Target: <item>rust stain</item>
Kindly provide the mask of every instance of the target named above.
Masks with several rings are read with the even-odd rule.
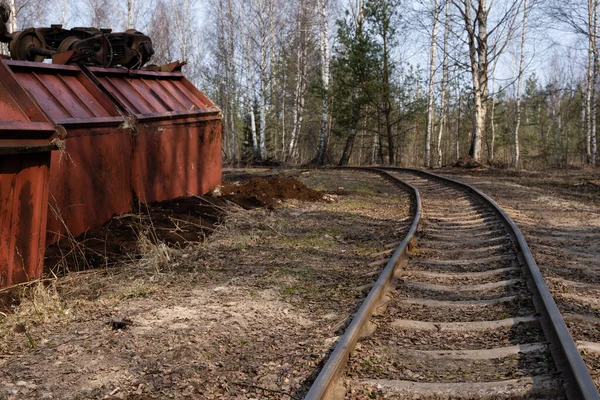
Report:
[[[43,261],[43,254],[47,217],[47,205],[46,198],[51,145],[50,140],[56,133],[56,127],[19,84],[15,76],[3,60],[0,65],[0,130],[0,286],[5,286],[41,276]]]
[[[66,141],[67,153],[55,152],[52,156],[49,193],[50,211],[48,225],[48,244],[54,242],[69,233],[77,236],[90,229],[98,228],[115,215],[128,212],[132,206],[131,185],[131,140],[129,130],[113,128],[70,129]]]
[[[49,164],[49,154],[43,153],[4,156],[0,165],[0,204],[1,208],[0,219],[1,223],[0,230],[0,286],[8,285],[25,281],[40,276],[43,263],[43,253],[39,250],[44,248],[47,216],[47,206],[44,200],[47,189],[47,172]]]
[[[213,132],[221,132],[222,126],[220,110],[201,92],[196,88],[179,72],[137,71],[134,77],[124,71],[103,69],[90,67],[88,70],[98,84],[119,106],[122,111],[128,114],[137,121],[135,138],[133,142],[132,183],[135,196],[144,202],[161,201],[183,196],[203,194],[221,183],[221,135]]]

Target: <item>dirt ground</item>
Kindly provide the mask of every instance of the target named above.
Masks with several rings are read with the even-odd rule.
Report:
[[[435,172],[473,184],[497,201],[510,215],[523,232],[546,281],[573,337],[577,341],[585,361],[598,388],[600,388],[600,353],[582,347],[589,343],[600,343],[600,169],[528,172],[487,169],[442,169]]]
[[[79,247],[67,244],[46,256],[56,272],[76,271],[56,279],[50,273],[46,281],[0,294],[0,399],[216,399],[302,398],[331,348],[382,268],[386,246],[402,237],[407,227],[408,202],[402,191],[375,175],[354,172],[312,171],[235,170],[224,173],[227,184],[211,196],[160,203],[116,219],[100,231],[89,234]],[[435,171],[475,184],[507,210],[522,229],[575,339],[580,343],[600,341],[600,172],[589,170],[526,172],[478,169],[447,169]],[[600,382],[600,357],[589,350],[581,351],[596,381]],[[319,193],[313,193],[287,178],[296,178]],[[73,259],[64,256],[72,251]]]
[[[58,252],[64,269],[80,270],[55,279],[50,273],[46,280],[3,293],[4,307],[0,314],[0,399],[203,399],[302,398],[333,345],[384,266],[385,252],[403,237],[408,227],[409,202],[405,192],[377,175],[352,171],[234,171],[225,173],[226,184],[210,196],[168,204],[153,204],[142,212],[114,219],[105,229],[87,236],[105,245],[106,251],[80,252],[83,269],[70,264],[65,252],[76,251],[67,247]]]

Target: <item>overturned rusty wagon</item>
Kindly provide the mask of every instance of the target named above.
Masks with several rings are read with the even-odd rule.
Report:
[[[48,28],[32,28],[10,34],[0,32],[0,41],[9,42],[11,59],[0,59],[0,278],[1,287],[40,277],[43,271],[43,254],[45,246],[68,235],[76,236],[101,226],[115,215],[129,212],[136,201],[152,202],[205,193],[221,183],[221,162],[222,118],[220,110],[181,73],[182,63],[143,67],[154,52],[150,38],[136,30],[119,33],[91,28],[64,29],[57,25]]]

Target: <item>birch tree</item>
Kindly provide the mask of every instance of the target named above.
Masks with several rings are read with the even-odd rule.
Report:
[[[133,29],[135,28],[134,21],[134,7],[135,3],[134,0],[128,0],[127,3],[127,20],[126,29]]]
[[[65,29],[67,28],[68,8],[68,4],[67,0],[61,0],[60,7],[60,20],[62,25]]]
[[[239,11],[235,4],[234,0],[212,0],[209,4],[211,13],[215,15],[213,28],[216,33],[216,43],[213,43],[214,63],[211,70],[212,76],[218,89],[218,100],[223,112],[224,138],[225,156],[233,163],[237,162],[238,157],[237,146],[237,137],[236,130],[238,79],[237,57],[239,29]]]
[[[493,1],[488,4],[486,0],[451,0],[463,21],[469,56],[469,69],[471,74],[474,100],[474,123],[470,150],[469,155],[476,162],[481,162],[483,137],[485,132],[488,107],[489,93],[488,81],[489,77],[489,63],[502,54],[514,31],[514,26],[521,0],[509,0],[509,2],[491,26],[488,26],[490,11],[492,11],[491,4],[499,8],[498,4]]]
[[[590,35],[588,35],[589,43],[589,56],[590,62],[588,65],[588,103],[587,107],[588,117],[588,124],[586,140],[589,144],[586,144],[587,148],[588,162],[593,165],[596,165],[597,145],[596,139],[597,123],[597,92],[598,76],[600,72],[600,67],[598,41],[598,22],[599,0],[588,0],[588,23]]]
[[[295,38],[292,43],[296,49],[292,52],[296,55],[293,64],[294,72],[294,83],[292,113],[292,129],[286,158],[294,161],[298,160],[299,155],[298,150],[298,144],[300,135],[302,131],[304,115],[306,94],[308,82],[307,70],[308,66],[309,39],[312,22],[313,11],[310,5],[310,0],[299,0],[295,8],[295,16],[294,20],[295,28]]]
[[[514,168],[518,168],[520,155],[519,142],[519,129],[521,122],[521,90],[524,70],[525,48],[526,35],[527,15],[527,0],[523,0],[523,14],[522,27],[521,44],[517,84],[517,90],[515,106],[515,119],[514,142],[513,165]]]
[[[113,1],[122,26],[124,30],[135,29],[140,30],[143,28],[138,26],[138,20],[137,16],[140,11],[139,9],[140,3],[135,0],[110,0]]]
[[[269,87],[274,37],[279,31],[279,20],[281,9],[284,5],[276,0],[250,0],[250,8],[252,17],[251,20],[255,35],[251,37],[253,44],[256,49],[255,58],[255,64],[258,71],[258,79],[259,125],[259,159],[264,162],[267,158],[267,122]]]
[[[7,26],[10,33],[16,32],[18,30],[17,23],[17,10],[15,0],[9,0],[8,3],[9,12],[10,12]]]
[[[327,144],[328,122],[329,118],[328,103],[328,97],[330,74],[329,63],[330,65],[330,52],[328,28],[327,7],[327,0],[318,0],[319,16],[319,37],[320,45],[321,67],[322,93],[322,100],[321,122],[318,145],[317,154],[312,163],[323,165],[325,161],[325,156]]]
[[[450,23],[449,6],[450,2],[448,0],[444,0],[445,4],[445,15],[444,32],[442,56],[443,57],[442,66],[441,98],[440,108],[441,112],[436,148],[437,157],[436,166],[441,168],[442,164],[442,139],[446,123],[447,111],[446,113],[448,98],[449,96],[447,88],[448,84],[448,75],[449,71],[448,62],[448,40],[451,28]]]
[[[567,2],[552,0],[550,3],[550,14],[551,18],[567,27],[573,32],[587,39],[587,63],[585,93],[583,107],[583,113],[585,124],[586,164],[595,163],[596,159],[597,149],[594,149],[596,141],[596,111],[598,74],[600,73],[599,60],[598,37],[598,14],[599,4],[598,0],[574,0]]]
[[[433,122],[435,110],[434,109],[434,90],[436,50],[437,40],[437,28],[439,13],[439,0],[434,0],[432,15],[432,27],[431,42],[429,60],[429,73],[428,94],[427,117],[425,148],[424,165],[427,168],[431,167],[431,140],[433,128]]]

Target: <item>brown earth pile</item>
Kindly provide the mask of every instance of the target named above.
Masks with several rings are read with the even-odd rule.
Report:
[[[226,184],[220,189],[225,198],[237,204],[246,209],[250,209],[262,207],[272,208],[283,200],[292,199],[307,201],[317,201],[323,199],[323,194],[307,187],[301,182],[292,178],[271,177],[269,178],[254,177],[242,184]]]

